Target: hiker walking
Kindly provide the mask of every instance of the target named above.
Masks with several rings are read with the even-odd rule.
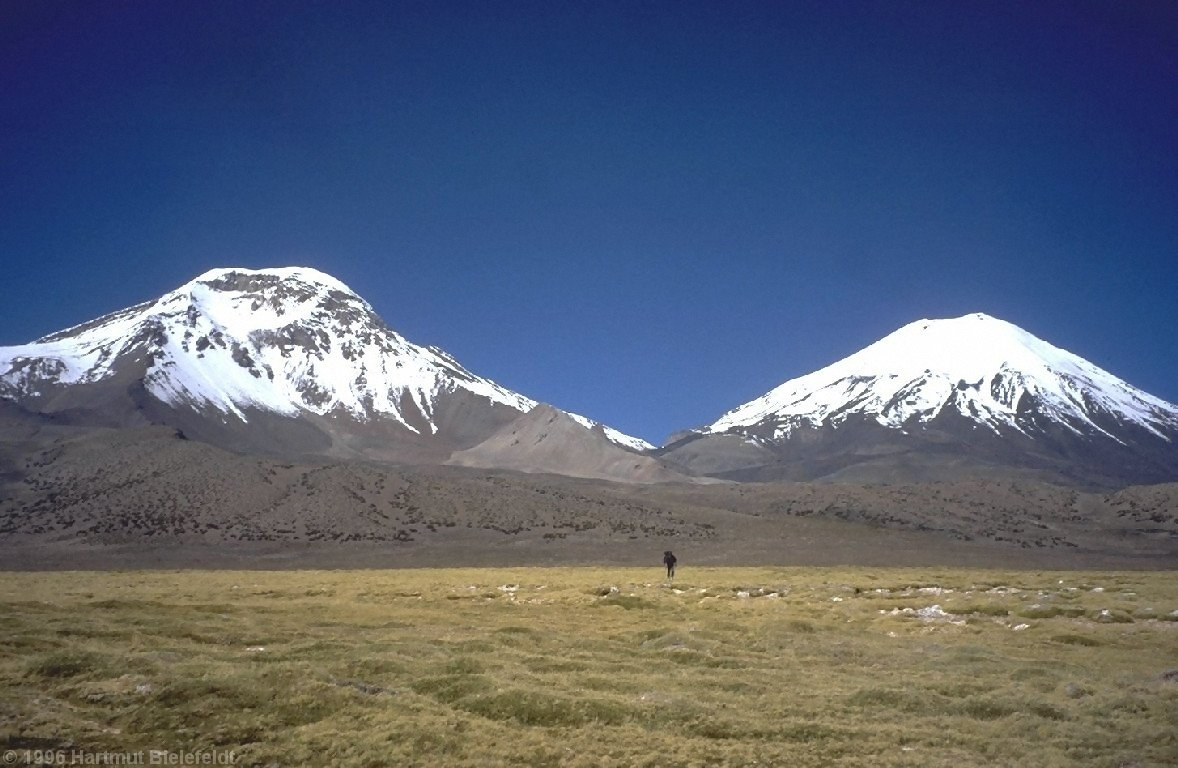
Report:
[[[673,552],[669,550],[664,553],[663,561],[667,569],[667,575],[668,579],[673,579],[677,560]]]

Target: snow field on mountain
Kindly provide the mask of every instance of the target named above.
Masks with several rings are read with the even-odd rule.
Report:
[[[444,352],[412,344],[384,324],[369,304],[339,280],[310,268],[293,267],[259,270],[229,268],[210,270],[161,298],[52,335],[36,343],[0,349],[0,382],[25,395],[39,395],[43,386],[97,381],[114,374],[113,366],[151,359],[143,380],[150,393],[172,406],[208,407],[244,421],[250,408],[286,415],[344,413],[355,419],[390,418],[415,433],[422,421],[405,408],[410,401],[432,434],[439,430],[434,414],[439,397],[461,390],[526,414],[539,403],[473,374]],[[603,426],[607,440],[634,450],[650,449],[649,443]],[[583,416],[569,414],[588,430],[598,423]],[[244,282],[248,288],[234,288],[234,280]]]
[[[898,429],[910,421],[928,422],[948,407],[990,429],[1007,426],[1024,432],[1019,407],[1034,404],[1042,413],[1077,433],[1079,423],[1107,434],[1092,418],[1102,412],[1165,437],[1160,428],[1178,428],[1178,408],[1131,386],[1106,371],[1011,324],[979,313],[948,320],[922,320],[908,325],[855,354],[811,374],[788,381],[764,395],[731,411],[702,431],[716,433],[771,422],[779,424],[775,438],[785,437],[799,425],[838,424],[853,414],[870,416],[882,425]]]
[[[440,350],[414,345],[387,327],[363,299],[337,279],[309,268],[214,269],[160,298],[48,336],[32,344],[0,349],[0,390],[35,397],[54,387],[98,381],[114,375],[116,366],[145,365],[144,382],[150,392],[172,406],[208,407],[242,420],[252,408],[294,417],[300,413],[345,414],[358,420],[390,418],[411,431],[437,433],[436,411],[439,398],[461,390],[525,414],[538,402],[473,374]],[[894,429],[930,422],[948,411],[1000,435],[1008,430],[1030,434],[1033,418],[1052,422],[1076,434],[1098,433],[1123,443],[1112,423],[1134,425],[1168,441],[1178,427],[1178,407],[1133,387],[1108,372],[1005,321],[977,313],[954,319],[916,321],[831,366],[786,382],[699,430],[705,433],[744,432],[757,426],[759,438],[784,439],[800,427],[836,426],[857,415]],[[650,450],[650,444],[603,425],[607,440],[633,450]],[[569,414],[588,430],[597,422]]]

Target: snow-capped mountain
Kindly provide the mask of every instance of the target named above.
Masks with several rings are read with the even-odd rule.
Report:
[[[1101,472],[1150,478],[1178,479],[1178,407],[1131,386],[1114,375],[1007,322],[979,313],[953,319],[915,321],[860,351],[819,371],[785,382],[759,398],[738,407],[664,450],[669,455],[693,442],[685,461],[726,467],[725,472],[751,472],[758,477],[844,470],[867,460],[878,469],[902,454],[910,463],[914,452],[959,464],[971,456],[994,466],[1062,470],[1069,461],[1081,468],[1093,462]],[[729,438],[700,444],[699,438]],[[813,468],[800,469],[800,464],[818,462]],[[887,480],[887,470],[872,475]],[[738,446],[741,458],[732,457]]]
[[[399,432],[450,448],[468,447],[505,423],[537,406],[536,401],[470,372],[442,350],[414,345],[389,328],[366,301],[337,279],[311,268],[214,269],[159,298],[19,346],[0,349],[0,396],[41,412],[106,409],[119,391],[131,392],[140,404],[145,400],[176,413],[198,413],[237,428],[258,421],[273,425],[275,418],[308,419],[337,433],[344,422],[350,432],[370,430],[369,442]],[[645,442],[603,427],[605,438],[632,451],[650,448]],[[588,430],[597,423],[575,415]]]
[[[1119,440],[1099,425],[1109,418],[1136,425],[1164,439],[1178,427],[1178,407],[1135,388],[1076,355],[1056,347],[1007,322],[980,313],[949,320],[921,320],[908,325],[847,358],[811,374],[785,382],[768,393],[725,414],[703,431],[718,432],[773,425],[772,439],[781,439],[800,426],[836,425],[856,415],[867,416],[881,425],[900,429],[910,422],[926,423],[948,409],[1001,435],[1004,428],[1025,433],[1035,428],[1035,419],[1051,421],[1080,434],[1090,429]]]

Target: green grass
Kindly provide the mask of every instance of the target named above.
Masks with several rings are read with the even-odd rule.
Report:
[[[613,766],[782,765],[791,766],[1155,766],[1178,764],[1178,582],[1171,573],[1019,573],[934,569],[691,569],[669,585],[657,570],[575,568],[287,572],[8,573],[0,588],[0,746],[89,752],[234,750],[238,765]]]

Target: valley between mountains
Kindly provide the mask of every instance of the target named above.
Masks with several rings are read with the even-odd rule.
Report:
[[[1029,567],[1173,567],[1178,560],[1178,408],[1008,323],[982,314],[912,323],[853,356],[781,386],[703,426],[682,430],[658,448],[591,419],[513,392],[467,369],[443,350],[416,346],[389,327],[359,295],[327,274],[295,268],[214,270],[161,297],[20,346],[0,348],[0,550],[5,568],[397,566],[656,562],[666,548],[695,564],[963,564]]]

